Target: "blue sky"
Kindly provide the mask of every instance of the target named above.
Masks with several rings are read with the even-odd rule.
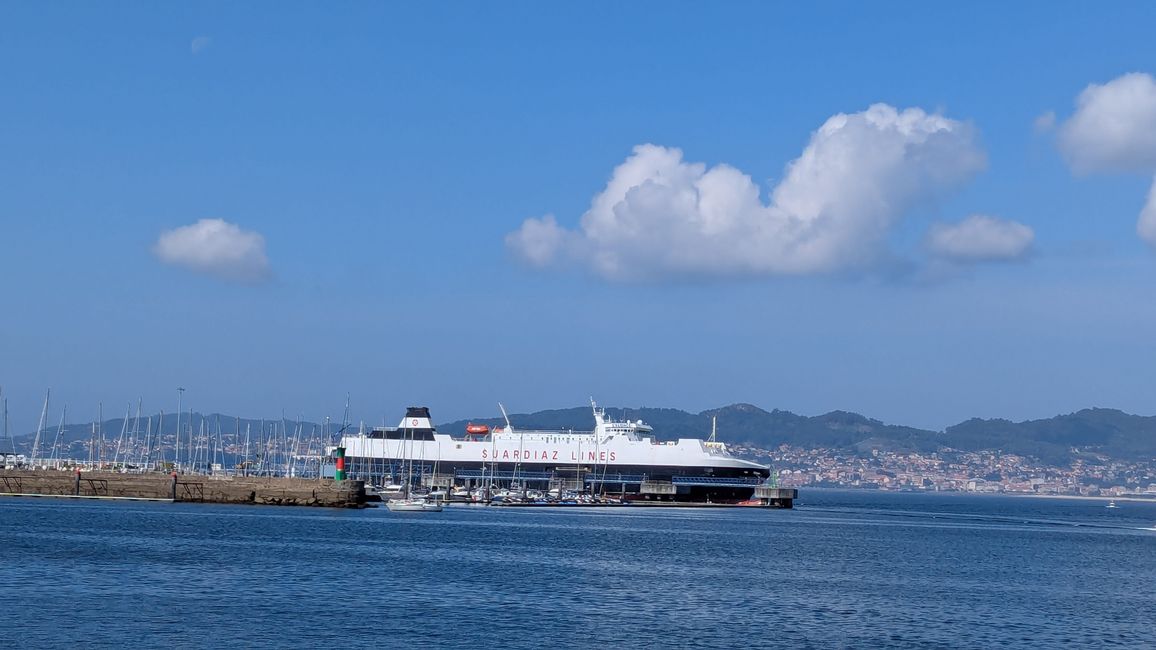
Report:
[[[318,3],[3,3],[0,10],[0,378],[18,430],[33,428],[46,387],[77,422],[143,397],[146,410],[175,410],[177,385],[186,387],[186,406],[252,416],[340,417],[347,392],[355,419],[394,422],[406,404],[427,404],[438,420],[494,415],[498,399],[516,412],[577,405],[590,396],[614,405],[702,409],[740,401],[809,414],[844,408],[889,421],[939,428],[972,416],[1024,419],[1100,405],[1151,414],[1156,257],[1136,229],[1155,173],[1143,75],[1156,74],[1155,9],[1148,3],[982,3],[924,8],[910,4],[637,3],[587,5]],[[738,169],[757,190],[757,204],[725,213],[729,230],[705,235],[695,230],[701,205],[682,217],[636,193],[617,201],[607,186],[637,146],[650,143],[680,170]],[[765,219],[803,218],[775,189],[843,207],[814,239],[836,242],[827,254],[802,258],[795,239],[743,236]],[[933,147],[920,140],[837,140],[827,149],[817,131],[835,115],[851,116],[842,134],[871,133],[868,107],[883,104],[948,138]],[[200,247],[185,228],[217,218],[226,230]],[[1139,136],[1114,142],[1104,131],[1122,110]],[[855,184],[890,208],[862,215],[863,195],[831,198]],[[813,149],[817,162],[809,181],[792,177],[788,165]],[[881,168],[879,142],[903,144],[907,157]],[[548,242],[511,238],[553,216]],[[1077,98],[1092,84],[1106,89],[1078,116]],[[587,214],[601,194],[619,210]],[[582,224],[609,218],[606,240]],[[614,273],[599,265],[609,254],[621,264]],[[824,177],[837,159],[844,176]],[[670,192],[698,191],[694,179]]]

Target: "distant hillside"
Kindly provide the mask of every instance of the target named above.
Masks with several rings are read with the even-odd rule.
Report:
[[[685,437],[703,438],[710,434],[712,416],[717,417],[718,438],[729,442],[765,448],[776,447],[784,443],[808,447],[857,448],[861,450],[880,448],[897,450],[934,451],[937,447],[936,432],[886,424],[857,414],[839,411],[813,417],[802,416],[786,411],[776,410],[769,412],[749,404],[736,404],[695,414],[676,409],[663,408],[607,409],[610,415],[632,419],[641,419],[653,427],[660,437],[670,439]],[[541,411],[536,413],[510,415],[514,428],[526,428],[590,430],[594,424],[589,406],[568,409]],[[499,417],[457,421],[438,426],[440,430],[461,435],[469,422],[495,426],[503,422]]]
[[[940,441],[947,446],[968,450],[979,449],[1001,449],[1007,452],[1033,456],[1046,460],[1069,459],[1073,449],[1123,459],[1156,457],[1156,417],[1135,416],[1115,409],[1093,408],[1051,418],[1017,423],[1000,419],[985,420],[973,419],[948,428]]]
[[[704,437],[710,433],[712,415],[717,417],[719,439],[766,449],[786,444],[812,448],[821,447],[851,450],[866,453],[872,449],[928,452],[946,448],[964,451],[997,450],[1036,457],[1047,462],[1067,462],[1077,453],[1093,453],[1123,459],[1156,458],[1156,417],[1137,416],[1110,409],[1089,409],[1048,419],[1019,422],[973,419],[938,432],[880,422],[855,413],[836,411],[817,416],[803,416],[780,410],[767,411],[749,404],[736,404],[695,414],[675,409],[642,408],[632,409],[607,409],[612,415],[647,421],[662,438]],[[512,415],[510,420],[516,428],[570,428],[587,431],[593,426],[589,406]],[[440,426],[440,430],[461,434],[468,422],[496,425],[502,422],[499,417],[452,422]]]
[[[967,451],[995,450],[1035,457],[1048,463],[1065,463],[1084,453],[1126,460],[1156,458],[1156,417],[1135,416],[1113,409],[1094,408],[1046,419],[1017,422],[999,419],[971,419],[940,432],[888,424],[852,412],[836,411],[816,416],[804,416],[781,410],[766,411],[750,404],[736,404],[695,414],[672,408],[608,408],[608,413],[617,418],[640,419],[653,426],[659,438],[706,437],[710,433],[712,416],[717,417],[718,437],[726,442],[767,449],[786,444],[807,448],[834,448],[867,454],[872,450],[929,452],[944,449]],[[225,444],[237,444],[248,427],[254,446],[263,438],[274,437],[273,429],[281,427],[281,420],[254,420],[219,414],[192,414],[191,427],[198,432],[202,423],[214,431],[219,424]],[[589,406],[510,415],[515,428],[590,430],[594,424]],[[91,423],[66,425],[61,440],[62,455],[85,458],[91,434]],[[494,426],[504,423],[500,418],[480,418],[439,424],[439,431],[462,435],[469,421]],[[160,428],[163,440],[171,443],[176,424],[176,416],[168,414],[162,423],[153,415],[154,434]],[[104,422],[105,445],[115,444],[122,430],[123,418]],[[304,422],[302,437],[320,441],[322,426]],[[58,428],[50,425],[41,436],[42,449],[52,447]],[[16,446],[21,453],[30,450],[33,434],[16,437]],[[285,425],[291,436],[296,423],[289,421]],[[331,436],[337,436],[340,425],[331,425]],[[140,436],[147,429],[146,420],[142,419]]]

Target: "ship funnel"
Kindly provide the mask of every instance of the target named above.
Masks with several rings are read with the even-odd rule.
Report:
[[[432,424],[428,407],[408,407],[405,418],[398,425],[398,429],[421,430],[431,430],[434,428]]]

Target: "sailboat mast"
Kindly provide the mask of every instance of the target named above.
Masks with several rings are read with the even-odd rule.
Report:
[[[150,460],[152,439],[152,416],[150,415],[147,422],[147,430],[145,443],[142,451],[141,460],[142,469],[147,469]]]
[[[35,465],[40,444],[41,433],[45,425],[45,420],[47,416],[49,403],[50,389],[47,390],[45,399],[40,419],[35,436],[30,456],[30,464]]]
[[[205,446],[206,426],[206,422],[203,416],[200,418],[199,433],[196,443],[193,467],[194,473],[202,460],[202,452]]]
[[[128,450],[126,452],[126,463],[131,462],[132,454],[139,449],[139,427],[143,401],[143,397],[138,397],[138,404],[134,418],[133,427],[131,433]],[[139,463],[139,453],[137,457]]]
[[[165,461],[165,454],[163,440],[163,430],[164,412],[162,409],[159,413],[155,443],[158,452],[159,460],[163,468]],[[150,448],[150,455],[151,453],[151,446]]]
[[[193,413],[190,407],[190,416],[186,420],[185,428],[186,426],[188,445],[186,463],[189,467],[189,471],[194,471],[196,459],[194,457],[194,440],[192,423]]]
[[[125,443],[128,430],[128,424],[131,413],[131,404],[126,405],[126,410],[124,418],[122,422],[122,430],[120,434],[114,454],[113,465],[116,466],[120,458],[120,454]]]
[[[216,417],[216,441],[213,447],[212,465],[221,465],[223,462],[223,444],[221,427],[220,422],[220,416],[219,413]]]
[[[234,428],[233,439],[234,449],[236,449],[236,445],[240,444],[240,426],[239,417],[235,417],[235,424]],[[234,450],[234,464],[235,466],[238,454]]]
[[[67,410],[67,405],[65,405],[63,409],[56,437],[53,444],[52,450],[50,454],[50,459],[55,467],[56,464],[58,451],[58,449],[62,438]]]
[[[97,459],[99,465],[103,466],[103,448],[104,444],[103,433],[103,403],[98,401],[98,416],[97,420],[98,424],[98,436]]]
[[[180,466],[181,420],[183,410],[182,407],[183,394],[186,390],[182,387],[178,387],[178,408],[176,422],[176,431],[174,443],[174,469],[180,471]]]
[[[248,422],[246,426],[246,433],[244,451],[243,472],[244,476],[248,476],[248,471],[250,460],[250,451],[251,449],[250,444],[251,422]]]
[[[9,421],[8,402],[6,396],[3,400],[3,425],[5,438],[8,440],[11,450],[12,455],[15,456],[16,452],[14,441],[10,434],[9,425]]]

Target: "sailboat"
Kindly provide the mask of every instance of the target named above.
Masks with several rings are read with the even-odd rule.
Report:
[[[416,497],[411,494],[412,480],[412,453],[406,453],[403,458],[403,463],[406,459],[406,476],[403,495],[402,499],[391,499],[385,502],[387,507],[391,512],[442,512],[442,505],[437,501],[432,501],[424,497]],[[406,432],[410,440],[410,452],[412,451],[413,428],[421,428],[422,423],[432,431],[432,425],[429,421],[428,409],[421,409],[411,408],[407,413],[406,421],[407,425]]]

